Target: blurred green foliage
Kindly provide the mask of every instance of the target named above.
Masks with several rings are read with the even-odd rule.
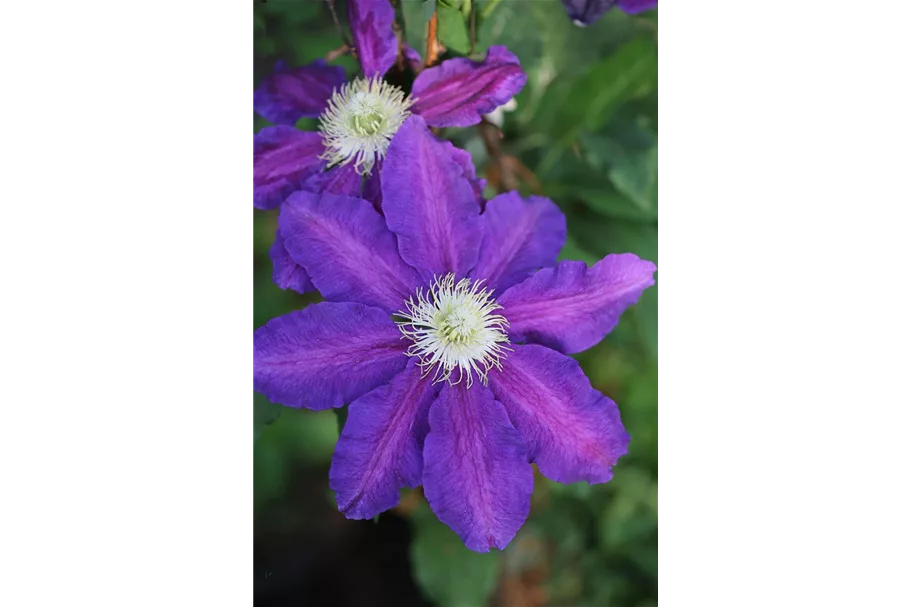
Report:
[[[479,173],[489,178],[488,196],[513,179],[523,193],[547,195],[567,214],[569,237],[561,258],[586,260],[590,265],[608,253],[631,252],[658,263],[657,128],[657,11],[632,17],[614,9],[585,30],[572,26],[560,1],[480,0],[476,3],[475,58],[481,58],[491,44],[505,45],[518,56],[529,78],[513,112],[503,113],[502,136],[493,150],[478,128],[445,129],[441,134],[472,153]],[[515,607],[538,605],[585,607],[657,605],[657,306],[657,283],[625,314],[617,327],[601,344],[577,356],[594,386],[617,402],[631,439],[629,452],[615,467],[615,478],[605,485],[562,485],[537,476],[531,518],[506,551],[482,555],[469,552],[449,529],[438,522],[420,499],[409,513],[415,535],[411,548],[413,576],[427,598],[442,607],[496,605]],[[343,416],[286,409],[254,395],[255,502],[258,514],[269,504],[280,502],[294,481],[288,471],[301,461],[327,467]],[[254,5],[255,80],[267,73],[279,58],[294,66],[307,63],[341,46],[342,40],[324,3],[272,0]],[[443,58],[467,55],[470,50],[470,1],[397,0],[398,20],[407,41],[423,55],[426,48],[426,25],[435,7],[438,11],[439,39],[448,49]],[[256,211],[254,215],[254,327],[317,299],[279,290],[272,282],[268,249],[274,238],[275,214]],[[334,61],[353,75],[358,70],[354,59],[347,55]],[[336,6],[346,34],[344,1]],[[254,117],[254,131],[269,123]],[[315,129],[315,121],[307,121],[298,128]]]

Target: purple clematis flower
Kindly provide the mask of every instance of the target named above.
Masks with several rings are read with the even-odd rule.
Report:
[[[501,46],[490,47],[486,58],[480,62],[462,58],[451,59],[421,72],[414,81],[410,94],[381,78],[397,61],[398,43],[393,28],[394,10],[388,0],[349,0],[348,6],[355,50],[365,76],[348,82],[342,68],[329,66],[321,60],[299,68],[289,68],[282,64],[258,86],[254,94],[254,110],[277,126],[263,128],[254,138],[254,205],[261,209],[277,208],[290,193],[301,190],[362,196],[365,188],[377,191],[381,189],[376,182],[380,164],[393,137],[410,114],[421,115],[428,124],[437,127],[463,127],[479,123],[482,115],[492,111],[516,95],[525,84],[526,78],[517,57]],[[320,117],[320,132],[302,132],[292,126],[302,117]],[[404,54],[410,64],[418,56],[410,47]],[[363,176],[369,177],[363,186]]]
[[[368,519],[396,505],[401,488],[422,485],[430,507],[473,551],[504,549],[528,516],[533,483],[532,462],[546,477],[561,482],[606,483],[612,476],[612,467],[627,450],[628,438],[615,403],[594,389],[577,362],[567,355],[595,346],[617,323],[622,312],[653,282],[654,265],[631,254],[609,255],[591,267],[580,261],[555,262],[566,237],[565,217],[549,199],[508,193],[490,199],[482,213],[462,168],[433,137],[421,116],[407,118],[389,148],[382,171],[382,216],[368,200],[331,193],[296,192],[281,207],[279,222],[289,256],[304,268],[326,301],[269,321],[254,333],[254,388],[272,400],[292,407],[322,410],[350,403],[347,420],[334,453],[329,478],[340,511],[351,519]]]
[[[636,14],[657,7],[657,0],[562,0],[569,16],[577,26],[584,27],[594,22],[610,9],[616,6],[628,14]]]

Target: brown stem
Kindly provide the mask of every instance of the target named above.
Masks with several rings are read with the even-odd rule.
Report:
[[[323,59],[327,62],[331,62],[338,58],[351,52],[351,47],[347,44],[345,44],[340,47],[328,52]]]
[[[350,43],[345,35],[341,26],[337,15],[334,6],[335,0],[326,0],[329,9],[334,23],[337,30],[344,44],[345,45],[350,47]]]
[[[437,39],[437,29],[438,23],[437,14],[435,11],[428,24],[427,35],[427,48],[425,64],[428,67],[434,65],[437,61],[439,57],[439,43]]]
[[[473,55],[475,53],[476,41],[476,7],[475,0],[470,0],[470,44],[469,55]]]
[[[488,175],[492,185],[501,192],[516,190],[522,181],[529,185],[533,193],[542,194],[543,190],[540,182],[531,170],[518,158],[503,152],[500,144],[503,134],[497,126],[485,119],[477,126],[488,155],[492,158],[494,165]]]

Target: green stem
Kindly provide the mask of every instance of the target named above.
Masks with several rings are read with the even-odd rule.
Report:
[[[502,0],[491,0],[485,7],[480,16],[482,20],[488,18],[493,11],[500,2]]]

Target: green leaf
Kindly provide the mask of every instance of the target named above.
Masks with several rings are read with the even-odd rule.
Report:
[[[567,238],[563,248],[560,253],[558,260],[580,260],[584,261],[590,266],[597,262],[598,258],[580,247],[571,237],[567,236]]]
[[[635,311],[636,320],[643,338],[643,343],[649,348],[649,353],[655,361],[658,357],[658,279],[656,271],[655,278],[655,284],[644,292],[636,306]]]
[[[576,213],[567,216],[570,232],[581,247],[591,252],[600,258],[611,253],[632,252],[640,257],[658,263],[658,228],[656,223],[642,223],[618,220],[607,221],[593,218],[592,214]]]
[[[657,89],[657,49],[653,40],[637,39],[624,45],[614,53],[595,63],[583,73],[573,79],[569,84],[556,82],[547,92],[538,113],[542,121],[541,128],[558,137],[564,146],[571,145],[585,130],[598,131],[606,125],[615,111],[625,102],[648,95]]]
[[[279,448],[268,440],[261,440],[254,443],[254,501],[255,507],[281,494],[284,489],[287,468],[285,458]]]
[[[421,14],[423,21],[424,27],[430,21],[434,14],[436,10],[436,4],[435,0],[424,0],[421,4]]]
[[[463,55],[468,53],[470,49],[470,42],[468,30],[465,19],[458,9],[446,6],[438,3],[437,8],[438,25],[437,36],[441,43],[452,51]]]
[[[400,3],[403,20],[405,24],[405,41],[413,48],[423,55],[426,47],[427,24],[432,17],[436,9],[436,0],[402,0]]]
[[[608,549],[616,549],[629,544],[640,544],[657,531],[657,484],[651,476],[639,468],[621,468],[617,469],[612,485],[616,491],[604,512],[599,523],[600,538],[602,546]]]
[[[653,211],[657,206],[658,188],[657,179],[658,151],[657,145],[643,153],[624,156],[618,159],[609,171],[609,177],[619,191],[625,194],[645,211]]]
[[[562,175],[558,180],[545,182],[545,190],[554,201],[567,200],[579,200],[594,211],[607,217],[640,222],[653,223],[657,217],[656,210],[643,208],[618,191],[606,174],[583,168]]]
[[[283,407],[279,405],[269,402],[262,394],[254,393],[254,440],[258,440],[264,427],[271,424],[277,420],[281,414]]]
[[[474,607],[483,606],[495,587],[499,568],[500,553],[496,551],[485,553],[477,553],[468,549],[454,532],[438,521],[426,506],[420,506],[412,518],[415,535],[411,548],[411,560],[415,578],[427,597],[436,602],[442,607]]]

